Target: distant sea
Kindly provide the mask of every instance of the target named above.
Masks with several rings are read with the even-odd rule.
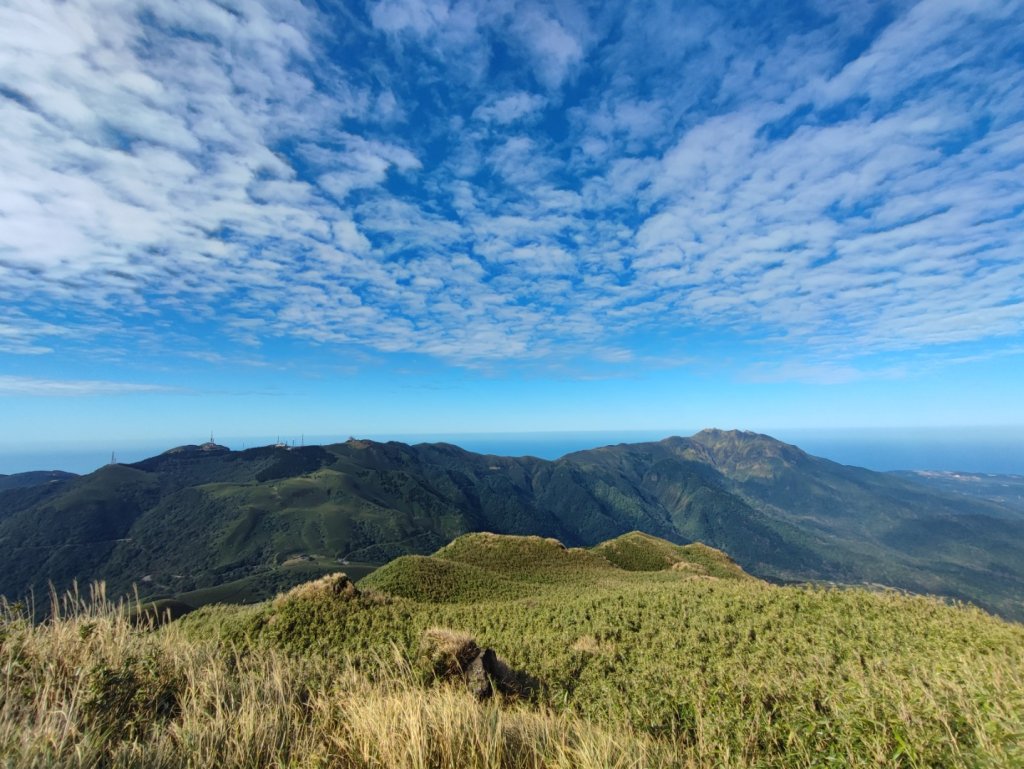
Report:
[[[757,430],[798,446],[809,453],[841,463],[882,471],[897,470],[939,470],[1024,475],[1024,428],[983,428],[857,429],[835,430],[815,429],[773,429]],[[612,444],[659,440],[670,435],[692,435],[698,429],[672,429],[656,431],[610,431],[446,434],[361,434],[355,437],[384,441],[393,440],[409,443],[448,442],[477,453],[554,459],[571,452]],[[109,462],[113,450],[119,462],[130,463],[158,454],[184,441],[180,440],[161,443],[140,442],[121,446],[62,446],[0,447],[0,474],[56,469],[80,473],[90,472]],[[235,450],[274,443],[278,436],[217,437],[217,441]],[[348,435],[279,436],[286,443],[325,444],[345,441]],[[191,442],[199,443],[205,440],[201,435]]]

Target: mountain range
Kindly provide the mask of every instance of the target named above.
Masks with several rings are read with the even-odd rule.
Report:
[[[355,440],[327,446],[272,446],[235,451],[213,443],[177,448],[137,463],[110,465],[84,476],[34,474],[34,480],[0,476],[0,592],[10,598],[44,594],[50,581],[61,590],[74,581],[105,580],[112,593],[137,589],[144,598],[174,598],[187,607],[218,600],[256,600],[340,567],[357,577],[398,556],[431,553],[467,531],[554,537],[569,546],[591,546],[635,530],[681,544],[699,541],[726,552],[748,573],[777,582],[812,581],[875,585],[966,600],[1011,619],[1024,620],[1024,511],[1020,507],[927,484],[918,479],[837,464],[766,436],[750,432],[705,430],[689,438],[673,437],[657,442],[615,445],[572,453],[556,460],[474,454],[451,444],[409,444]]]

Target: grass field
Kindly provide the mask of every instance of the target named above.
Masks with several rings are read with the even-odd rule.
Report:
[[[1024,626],[934,599],[860,590],[773,586],[747,576],[716,551],[630,535],[592,550],[570,549],[542,538],[467,535],[429,557],[398,559],[341,593],[313,583],[252,607],[209,606],[155,631],[131,623],[124,613],[100,602],[78,607],[50,624],[34,626],[9,608],[2,623],[3,700],[0,709],[0,751],[10,766],[441,767],[1015,767],[1024,765]],[[542,684],[534,698],[478,703],[460,685],[438,684],[420,663],[423,634],[438,627],[469,636]]]

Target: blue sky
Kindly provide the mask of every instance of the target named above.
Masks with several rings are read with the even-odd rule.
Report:
[[[0,444],[200,439],[207,434],[359,434],[631,429],[1024,425],[1024,4],[1017,2],[582,3],[284,0],[9,0],[0,6]]]

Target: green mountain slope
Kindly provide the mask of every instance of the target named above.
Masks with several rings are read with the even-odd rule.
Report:
[[[15,489],[27,488],[57,482],[65,481],[77,477],[75,474],[62,471],[32,471],[8,475],[0,474],[0,492]]]
[[[215,444],[181,447],[131,466],[116,465],[66,482],[4,493],[0,525],[0,592],[12,596],[45,590],[48,579],[63,587],[71,580],[106,579],[112,592],[128,591],[134,583],[146,597],[217,596],[216,586],[232,583],[251,601],[347,563],[380,564],[403,555],[429,554],[467,531],[554,537],[570,547],[588,547],[636,530],[679,544],[700,541],[725,552],[749,573],[772,579],[875,583],[967,599],[1010,617],[1024,618],[1024,519],[999,503],[931,490],[909,480],[829,462],[759,434],[707,430],[689,438],[607,447],[571,454],[556,461],[477,455],[448,444],[409,445],[355,440],[325,447],[266,447],[234,452]]]
[[[942,493],[887,473],[877,473],[808,455],[799,449],[758,434],[705,430],[688,442],[669,440],[683,457],[699,457],[725,477],[728,490],[777,521],[785,521],[816,541],[830,563],[823,577],[846,582],[876,582],[922,592],[969,598],[1014,617],[1024,617],[1024,520],[1011,509],[992,501]]]

